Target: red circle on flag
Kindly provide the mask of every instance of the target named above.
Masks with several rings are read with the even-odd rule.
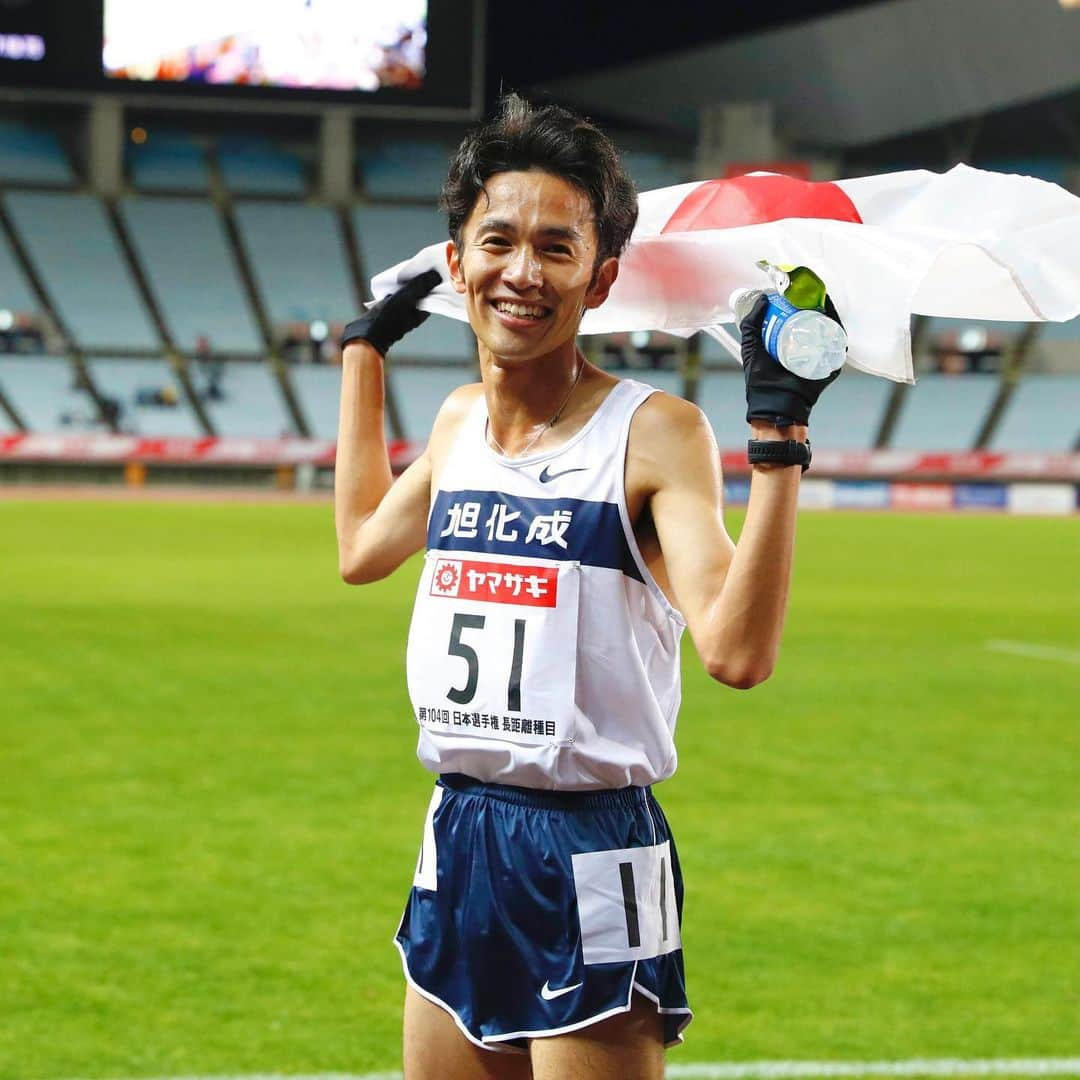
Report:
[[[783,175],[748,175],[733,178],[705,181],[686,197],[663,228],[662,233],[731,228],[765,223],[791,218],[816,218],[861,223],[861,218],[849,196],[837,184],[830,182],[810,182]]]

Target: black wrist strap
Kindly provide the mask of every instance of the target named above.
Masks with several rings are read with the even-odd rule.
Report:
[[[804,473],[809,468],[812,457],[810,441],[808,438],[805,443],[794,440],[759,440],[749,439],[747,445],[747,457],[750,464],[767,464],[785,466],[799,465]]]

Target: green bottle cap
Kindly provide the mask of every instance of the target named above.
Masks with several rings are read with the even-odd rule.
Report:
[[[823,311],[827,292],[825,284],[819,276],[808,267],[772,264],[765,260],[759,260],[756,265],[768,274],[775,289],[797,308]]]

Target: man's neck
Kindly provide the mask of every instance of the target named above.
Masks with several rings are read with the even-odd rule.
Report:
[[[588,375],[585,359],[572,339],[565,346],[543,356],[520,361],[500,358],[480,347],[480,364],[491,434],[496,444],[510,454],[518,453],[556,418],[560,419],[573,409],[574,401]]]

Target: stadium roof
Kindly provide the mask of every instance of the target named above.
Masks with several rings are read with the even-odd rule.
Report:
[[[694,131],[699,107],[730,102],[771,100],[780,134],[799,147],[833,150],[869,145],[1019,105],[1057,97],[1071,102],[1080,86],[1080,11],[1064,11],[1056,0],[1011,0],[1007,5],[976,0],[881,0],[875,3],[774,3],[767,6],[725,5],[719,14],[705,14],[680,0],[651,4],[603,5],[552,0],[535,26],[528,22],[529,49],[521,49],[521,25],[515,50],[509,44],[509,16],[493,11],[494,31],[489,38],[489,91],[497,92],[498,82],[547,91],[594,114],[675,130]]]

